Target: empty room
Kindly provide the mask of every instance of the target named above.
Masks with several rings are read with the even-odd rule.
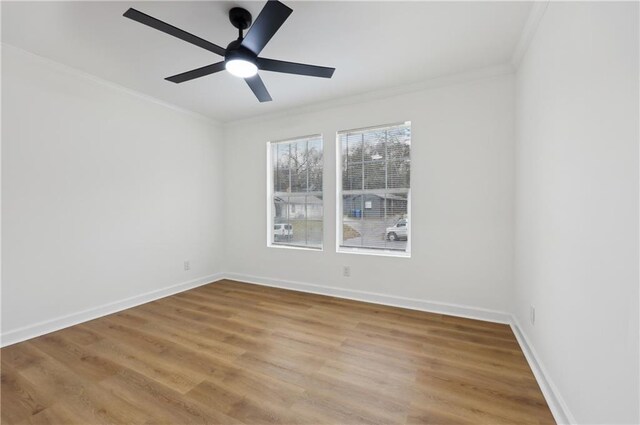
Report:
[[[640,2],[472,1],[135,1],[1,1],[1,219],[0,424],[186,424],[640,424]]]

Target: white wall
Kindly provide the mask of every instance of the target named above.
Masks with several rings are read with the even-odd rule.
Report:
[[[2,332],[5,344],[15,337],[28,336],[30,331],[20,329],[198,278],[223,271],[219,240],[223,225],[221,169],[223,151],[220,130],[210,121],[144,99],[13,48],[2,46]],[[191,271],[183,271],[183,260],[191,260]],[[38,325],[33,331],[48,329]]]
[[[449,84],[383,98],[233,123],[222,129],[211,122],[140,97],[6,46],[2,52],[2,332],[5,336],[49,321],[225,271],[250,280],[311,284],[346,293],[376,293],[403,301],[424,300],[501,311],[512,310],[571,418],[581,423],[640,423],[639,400],[638,177],[638,3],[550,3],[515,78],[508,75],[449,80]],[[412,259],[335,253],[335,134],[338,130],[412,120]],[[323,132],[325,144],[325,221],[324,252],[268,248],[266,242],[266,141]],[[529,305],[537,307],[535,327],[529,323]],[[352,277],[341,277],[341,266],[350,264]],[[191,260],[191,271],[183,271],[183,260]]]
[[[579,423],[639,423],[639,416],[638,273],[638,142],[639,110],[638,3],[558,3],[551,1],[517,75],[516,261],[515,314],[569,411]],[[529,307],[532,303],[537,308],[535,327],[529,322]]]
[[[271,279],[314,284],[337,288],[506,311],[512,283],[513,227],[513,76],[503,75],[348,105],[336,106],[316,111],[240,122],[229,125],[226,130],[226,232],[225,245],[227,270],[245,277],[256,277],[263,281]],[[336,131],[408,120],[412,122],[412,253],[411,259],[335,253],[336,145]],[[268,248],[266,242],[266,142],[317,133],[324,134],[324,157],[325,223],[324,252]],[[351,265],[351,278],[342,277],[342,265]]]

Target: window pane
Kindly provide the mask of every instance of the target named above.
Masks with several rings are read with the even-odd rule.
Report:
[[[286,234],[286,238],[282,238],[276,242],[296,246],[306,246],[320,248],[322,247],[322,239],[323,233],[322,229],[323,207],[323,202],[320,196],[290,196],[287,203],[288,218],[286,222],[291,224],[291,229]]]
[[[307,190],[313,192],[321,192],[323,188],[323,174],[322,151],[322,144],[321,140],[309,140],[308,142],[306,158],[308,174],[309,176]]]
[[[288,197],[274,197],[273,222],[274,224],[278,224],[287,223],[289,220],[289,212],[290,208],[289,207]]]
[[[291,170],[291,187],[290,192],[295,192],[297,193],[306,191],[307,185],[307,170],[305,162],[306,145],[306,141],[289,143],[289,162]]]
[[[408,219],[407,212],[408,200],[407,195],[376,193],[363,195],[343,195],[343,241],[342,246],[348,247],[381,249],[405,251],[408,239]]]
[[[276,177],[274,181],[275,191],[281,192],[285,192],[289,191],[290,181],[289,147],[286,145],[277,144],[274,149],[275,153],[276,161],[274,165],[274,170]]]
[[[345,164],[343,167],[343,190],[361,190],[363,187],[363,167],[361,162],[353,164]]]
[[[293,245],[303,245],[311,247],[322,248],[322,237],[323,233],[322,222],[321,220],[297,220],[293,222],[294,224],[294,232]]]
[[[344,150],[344,154],[348,162],[352,163],[357,162],[361,162],[363,159],[363,152],[362,148],[363,142],[363,134],[345,134],[343,137],[344,142],[343,145]]]
[[[363,168],[362,164],[363,158],[363,139],[362,134],[347,134],[339,135],[340,139],[342,159],[342,182],[344,190],[355,190],[362,189],[363,179]]]
[[[386,180],[385,173],[385,161],[374,161],[372,162],[365,163],[364,170],[364,176],[365,180],[364,189],[385,189],[385,184]]]
[[[387,151],[390,159],[409,158],[410,148],[410,128],[404,128],[390,129],[388,132],[388,136]]]
[[[342,207],[341,216],[342,238],[340,246],[354,248],[407,251],[410,226],[408,211],[410,183],[410,143],[411,135],[409,123],[366,130],[340,133],[338,138],[340,145],[342,171],[342,190],[349,193],[342,193]]]
[[[410,159],[405,159],[403,160],[397,160],[389,161],[387,167],[387,179],[389,188],[410,188]]]
[[[386,156],[386,146],[387,130],[373,130],[373,131],[365,133],[363,137],[364,149],[364,160],[367,161],[384,159]]]

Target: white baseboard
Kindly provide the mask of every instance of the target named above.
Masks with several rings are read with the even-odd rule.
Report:
[[[438,302],[390,295],[372,292],[348,289],[330,286],[268,278],[235,273],[225,273],[225,278],[227,279],[267,286],[293,290],[348,299],[409,309],[468,318],[506,324],[511,324],[511,315],[507,313],[488,309],[455,304]]]
[[[520,326],[516,317],[512,315],[511,322],[511,327],[541,389],[547,403],[555,419],[558,424],[573,424],[577,423],[574,417],[548,373],[536,353],[535,349]]]
[[[149,292],[131,297],[60,317],[30,325],[0,334],[0,346],[3,347],[56,331],[84,322],[108,315],[171,295],[213,282],[217,281],[225,277],[222,273],[217,273]]]

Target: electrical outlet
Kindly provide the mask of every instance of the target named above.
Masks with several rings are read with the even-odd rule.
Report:
[[[343,266],[343,270],[342,271],[343,277],[350,277],[351,275],[351,270],[350,266]]]
[[[190,262],[191,261],[187,260],[185,261],[184,262],[184,270],[186,271],[190,270]]]
[[[536,314],[535,310],[535,306],[531,305],[530,308],[530,321],[532,325],[535,325]]]

